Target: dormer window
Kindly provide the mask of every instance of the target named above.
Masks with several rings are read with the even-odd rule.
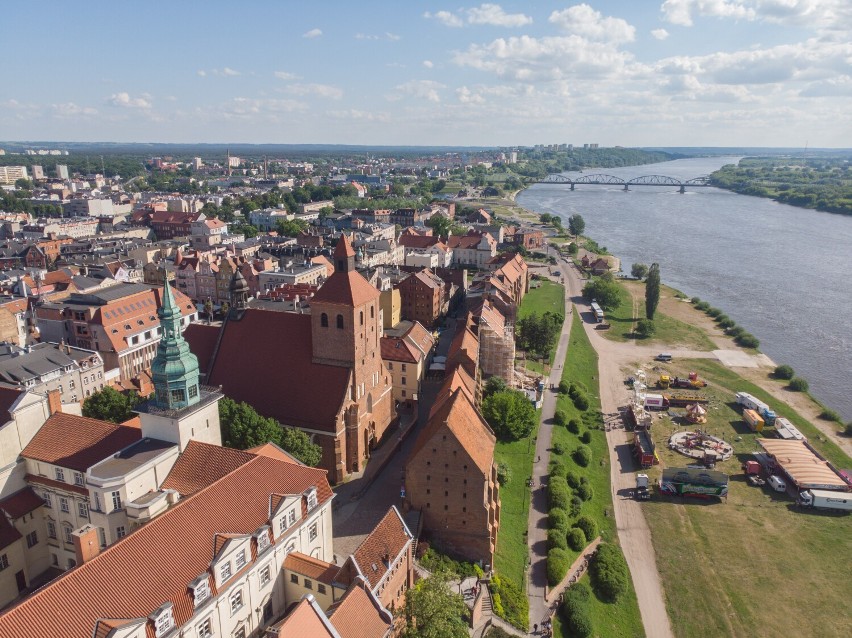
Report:
[[[230,579],[232,575],[232,570],[230,561],[227,561],[220,566],[219,571],[220,577],[220,581],[223,583]]]
[[[296,510],[292,508],[289,512],[288,516],[289,520],[289,525],[291,526],[295,524],[296,520]]]
[[[175,628],[175,624],[172,605],[169,603],[161,607],[150,616],[151,620],[154,622],[155,634],[156,638],[161,638],[167,635]]]
[[[197,579],[191,587],[193,591],[194,608],[197,608],[211,597],[211,591],[207,575],[206,573]]]
[[[317,491],[315,487],[313,487],[308,490],[307,495],[307,509],[311,510],[316,507],[318,503],[317,498]]]
[[[270,542],[266,527],[263,527],[256,537],[257,539],[257,548],[258,554],[263,552],[270,546]]]
[[[235,555],[235,559],[236,569],[238,570],[245,566],[246,562],[246,557],[245,550],[241,548]]]

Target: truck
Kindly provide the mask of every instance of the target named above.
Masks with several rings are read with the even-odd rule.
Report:
[[[714,496],[722,497],[727,496],[729,477],[721,472],[703,468],[688,467],[684,468],[664,468],[659,485],[661,493],[665,494],[706,498]]]
[[[709,403],[709,399],[700,394],[694,393],[679,393],[675,394],[664,394],[665,407],[684,407],[695,404],[705,404]]]
[[[751,409],[743,409],[743,419],[752,431],[757,432],[761,432],[764,427],[764,421],[756,411]]]
[[[664,389],[669,389],[672,380],[670,375],[666,374],[662,374],[659,378],[657,384],[659,388]]]
[[[760,410],[759,413],[762,418],[767,426],[772,426],[776,423],[777,419],[776,413],[767,406]]]
[[[787,419],[783,417],[778,417],[775,422],[776,437],[787,440],[797,440],[802,441],[806,440],[803,434]]]
[[[675,377],[671,382],[671,386],[675,388],[695,389],[699,388],[703,388],[707,386],[707,382],[699,378],[696,372],[691,372],[688,377]]]
[[[736,392],[736,402],[745,409],[749,409],[754,411],[761,416],[765,423],[770,426],[774,424],[777,417],[774,411],[772,411],[766,403],[747,393],[743,392]]]
[[[633,494],[635,499],[641,501],[651,500],[651,493],[649,489],[649,478],[647,474],[640,474],[642,473],[636,475],[636,488]]]
[[[852,494],[845,492],[841,492],[826,490],[811,489],[800,492],[798,501],[801,506],[821,509],[841,511],[852,511]]]
[[[644,468],[648,468],[660,462],[656,454],[655,446],[648,432],[643,430],[634,432],[634,453],[640,466]]]
[[[644,401],[644,408],[652,410],[663,410],[666,408],[666,404],[664,396],[660,394],[646,394]]]
[[[765,480],[761,477],[762,469],[761,464],[755,460],[748,460],[741,465],[745,473],[747,481],[754,486],[761,486],[765,485]]]
[[[652,426],[652,422],[653,420],[651,414],[641,406],[636,404],[635,402],[631,402],[626,412],[626,417],[628,428],[632,430],[649,430]]]

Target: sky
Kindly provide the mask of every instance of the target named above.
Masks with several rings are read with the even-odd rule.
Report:
[[[203,0],[40,2],[7,2],[0,21],[0,50],[5,61],[0,83],[0,140],[34,140],[135,142],[502,146],[561,143],[633,146],[710,146],[851,147],[852,135],[852,0],[590,0],[585,3],[537,1],[485,3],[406,0],[314,1]]]

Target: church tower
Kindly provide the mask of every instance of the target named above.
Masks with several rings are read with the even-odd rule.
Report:
[[[182,336],[181,325],[182,313],[175,301],[171,287],[167,281],[163,288],[161,305],[158,312],[162,334],[151,369],[155,392],[152,399],[138,407],[143,437],[164,440],[178,444],[182,452],[189,440],[194,439],[221,446],[221,434],[218,410],[218,400],[223,396],[218,390],[201,387],[198,360]]]

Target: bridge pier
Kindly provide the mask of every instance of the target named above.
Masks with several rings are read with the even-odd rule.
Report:
[[[685,187],[686,186],[682,184],[680,187],[679,191],[682,195],[683,194],[686,192]]]
[[[623,191],[624,190],[625,191],[629,191],[629,186],[630,185],[626,184],[625,183]]]
[[[570,186],[570,190],[573,191],[575,190],[575,184],[572,182]]]

